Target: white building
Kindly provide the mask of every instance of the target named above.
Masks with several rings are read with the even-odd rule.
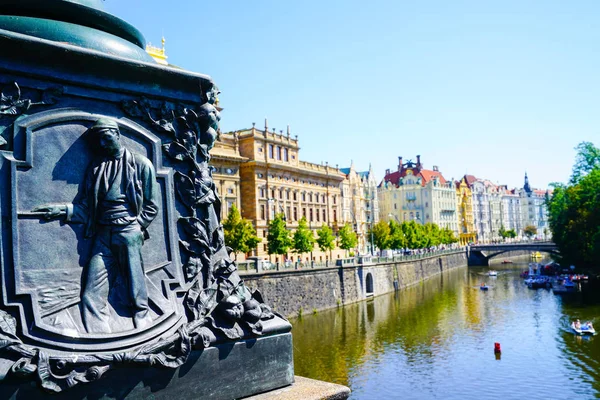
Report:
[[[370,241],[367,236],[371,226],[379,221],[379,203],[377,195],[377,183],[370,165],[368,171],[357,172],[352,161],[350,168],[341,168],[340,171],[347,176],[340,186],[342,197],[342,224],[351,223],[358,237],[359,242],[358,246],[360,253],[367,253],[371,250],[369,246]]]
[[[419,156],[417,156],[417,163],[410,161],[404,163],[400,156],[397,171],[392,172],[388,169],[385,176],[378,189],[380,212],[382,219],[389,221],[393,219],[400,223],[413,220],[421,224],[434,223],[443,228],[450,228],[458,238],[458,226],[456,188],[451,180],[447,181],[435,165],[432,170],[424,169]]]
[[[527,174],[525,172],[524,186],[519,192],[520,201],[521,203],[521,217],[522,229],[529,225],[534,225],[537,229],[537,234],[534,238],[541,239],[549,239],[551,236],[550,230],[548,224],[548,218],[546,204],[546,198],[550,195],[549,191],[540,190],[531,188]]]

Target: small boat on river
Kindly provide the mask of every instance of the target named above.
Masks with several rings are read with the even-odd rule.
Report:
[[[576,333],[580,335],[593,335],[597,334],[591,323],[587,322],[582,324],[581,323],[579,327],[576,326],[576,322],[572,322],[571,325],[572,330]]]
[[[494,270],[490,270],[488,273],[489,276],[497,276],[497,271]]]
[[[488,291],[489,287],[485,284],[483,282],[480,287],[480,290],[484,291]]]

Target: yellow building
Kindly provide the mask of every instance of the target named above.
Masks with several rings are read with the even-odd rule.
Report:
[[[459,242],[464,245],[476,241],[476,233],[474,224],[473,203],[473,196],[470,185],[476,178],[470,175],[466,175],[456,182],[457,211],[459,226]]]
[[[213,168],[213,179],[222,202],[221,213],[221,222],[226,219],[232,205],[236,205],[237,209],[241,209],[240,165],[249,160],[239,154],[239,142],[237,133],[225,135],[219,135],[214,147],[211,151],[211,165]]]
[[[346,177],[339,169],[331,166],[306,162],[299,159],[298,137],[290,137],[289,126],[286,134],[274,130],[270,131],[266,120],[264,130],[257,129],[253,124],[252,128],[222,134],[223,142],[232,141],[243,159],[240,163],[240,198],[242,216],[251,221],[262,241],[258,246],[256,256],[267,256],[267,241],[268,225],[277,212],[285,214],[287,227],[293,231],[298,225],[298,221],[305,216],[313,233],[324,224],[334,227],[341,221],[341,183]],[[316,262],[324,261],[329,258],[329,254],[321,253],[316,245],[312,256]],[[344,253],[338,250],[333,252],[333,258]],[[272,261],[284,261],[273,255]],[[213,165],[219,157],[213,155]],[[296,256],[290,253],[290,259],[295,260]]]

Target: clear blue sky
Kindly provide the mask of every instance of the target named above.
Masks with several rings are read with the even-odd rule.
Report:
[[[532,186],[544,188],[552,181],[567,181],[575,157],[574,147],[584,139],[600,146],[600,28],[600,1],[434,1],[276,0],[236,1],[162,0],[106,0],[106,10],[130,22],[142,31],[148,41],[158,46],[164,33],[169,61],[188,70],[211,75],[221,90],[222,132],[251,127],[252,121],[262,128],[266,116],[270,128],[285,130],[288,123],[301,142],[300,159],[312,162],[328,161],[331,165],[348,166],[352,160],[360,171],[372,164],[378,180],[382,178],[386,168],[396,168],[398,155],[411,160],[419,153],[427,169],[437,164],[447,179],[468,173],[512,186],[522,186],[524,171],[528,172]]]

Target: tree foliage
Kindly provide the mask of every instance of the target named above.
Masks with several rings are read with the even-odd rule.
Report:
[[[596,147],[590,142],[581,142],[575,149],[577,152],[575,163],[570,181],[571,185],[576,184],[585,176],[589,173],[594,170],[600,169],[600,148]]]
[[[326,252],[324,251],[332,251],[335,247],[335,237],[332,230],[329,226],[324,224],[317,232],[317,237],[316,241],[321,251]]]
[[[274,215],[275,217],[269,224],[269,229],[267,237],[268,241],[267,249],[269,254],[287,254],[292,244],[292,240],[289,229],[287,231],[284,215],[282,213]]]
[[[346,223],[342,228],[339,229],[338,235],[339,233],[340,242],[339,246],[341,249],[348,250],[355,248],[357,246],[358,240],[356,233],[353,230],[350,224]]]
[[[552,197],[547,201],[550,227],[554,243],[558,246],[563,262],[582,267],[598,267],[600,258],[600,150],[587,142],[583,142],[576,148],[578,152],[570,183],[567,185],[555,184]]]
[[[400,249],[406,247],[406,241],[403,230],[402,231],[402,226],[392,219],[388,224],[389,228],[389,240],[388,247],[392,249]],[[381,248],[388,248],[386,247],[377,247]]]
[[[308,226],[307,218],[302,217],[296,230],[293,236],[293,248],[295,252],[299,254],[311,252],[313,250],[315,241],[312,231]]]
[[[536,226],[532,225],[527,225],[524,229],[523,231],[525,235],[529,238],[530,238],[536,235],[537,234],[537,230]]]
[[[372,226],[369,232],[368,231],[369,236],[373,238],[373,243],[380,249],[385,249],[389,248],[391,230],[389,225],[384,221],[379,221],[378,223]]]
[[[232,205],[226,219],[223,223],[224,235],[225,243],[234,251],[236,259],[238,252],[247,253],[256,247],[262,240],[256,236],[256,232],[250,221],[242,218],[239,211],[235,205]]]

